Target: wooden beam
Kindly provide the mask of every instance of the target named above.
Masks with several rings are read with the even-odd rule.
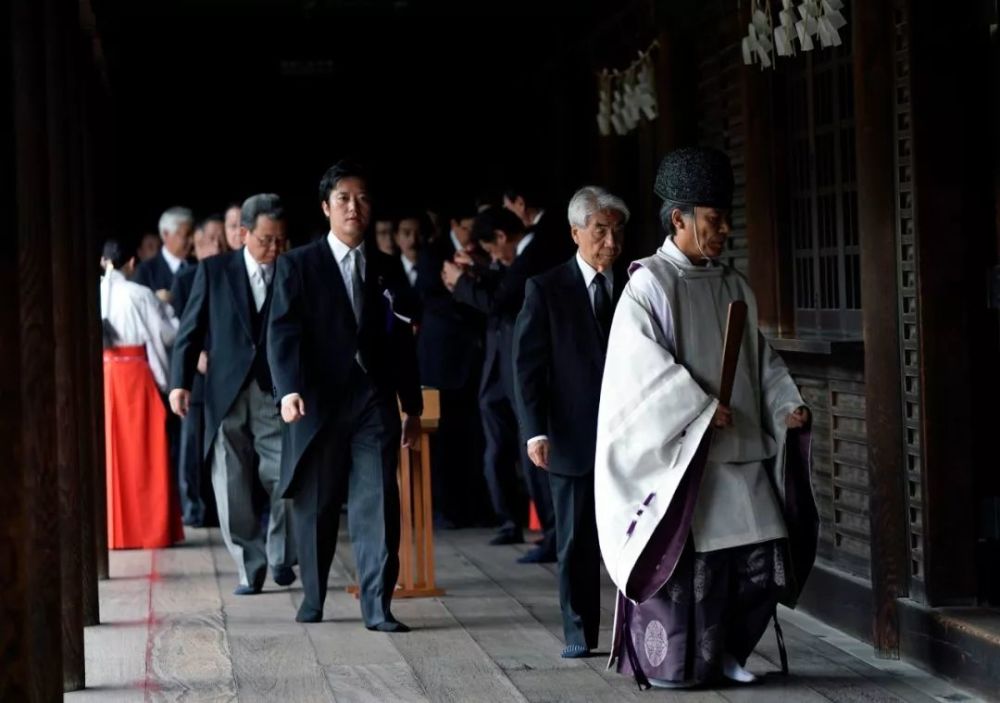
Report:
[[[898,240],[896,235],[894,125],[894,28],[892,3],[860,2],[852,6],[856,143],[865,367],[865,401],[870,489],[871,565],[873,607],[872,640],[879,657],[899,658],[899,619],[896,600],[908,593],[908,556],[904,483],[903,431],[898,300],[897,295],[887,295],[886,281],[896,282]]]
[[[21,536],[28,549],[24,566],[25,596],[20,617],[26,618],[26,700],[39,701],[59,700],[63,692],[61,677],[52,673],[62,671],[60,580],[61,575],[58,480],[52,424],[55,394],[54,379],[53,320],[49,209],[54,205],[49,197],[47,116],[45,97],[45,22],[44,5],[33,0],[13,0],[10,6],[13,13],[11,38],[14,105],[17,272],[17,306],[19,326],[19,389],[20,407],[15,426],[20,428],[19,452],[13,465],[23,481],[24,528]]]

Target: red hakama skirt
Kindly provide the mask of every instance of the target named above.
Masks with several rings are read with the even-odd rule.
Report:
[[[107,516],[109,547],[113,549],[166,547],[184,538],[179,502],[170,474],[169,453],[166,429],[166,410],[149,367],[144,346],[123,346],[104,350],[104,387],[107,483]]]

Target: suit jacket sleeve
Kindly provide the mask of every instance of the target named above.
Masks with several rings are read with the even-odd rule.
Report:
[[[484,270],[480,276],[466,274],[460,277],[453,292],[455,299],[480,311],[489,316],[508,314],[512,318],[517,314],[523,304],[525,280],[524,267],[516,260],[510,267],[503,271]]]
[[[171,363],[171,389],[179,388],[191,391],[199,354],[205,347],[205,338],[208,330],[209,318],[209,290],[206,264],[199,264],[192,287],[190,296],[184,309],[174,346]]]
[[[301,275],[290,256],[279,256],[277,261],[271,301],[267,343],[267,355],[278,400],[291,393],[303,393],[304,385],[301,373],[301,340],[303,320],[303,308]]]
[[[548,412],[549,368],[552,361],[551,337],[548,314],[541,287],[533,280],[528,280],[524,305],[515,322],[513,342],[514,388],[517,415],[525,438],[548,434],[547,420]]]

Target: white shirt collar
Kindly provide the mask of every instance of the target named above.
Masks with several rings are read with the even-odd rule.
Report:
[[[415,267],[416,263],[411,261],[404,255],[400,253],[400,259],[402,263],[405,273],[409,274]]]
[[[519,241],[516,247],[516,256],[520,256],[534,238],[534,233],[528,233]]]
[[[342,263],[344,259],[348,256],[353,249],[347,245],[341,240],[330,230],[327,237],[328,243],[338,264]],[[364,241],[356,248],[361,258],[363,263],[365,259]]]
[[[536,225],[544,214],[546,210],[542,209],[541,208],[536,214],[532,221],[532,225]]]
[[[183,261],[169,252],[165,246],[161,246],[160,252],[166,262],[172,273],[176,273]]]
[[[585,282],[586,287],[589,289],[594,279],[598,272],[588,263],[584,259],[578,250],[575,257],[577,263]],[[612,270],[608,269],[602,273],[609,285],[613,291],[614,279]]]
[[[462,245],[454,231],[455,230],[450,230],[450,238],[453,245],[456,251],[464,251],[464,246]]]
[[[245,245],[242,250],[245,264],[248,275],[252,279],[254,274],[258,271],[262,271],[269,272],[273,264],[263,264],[255,260]]]

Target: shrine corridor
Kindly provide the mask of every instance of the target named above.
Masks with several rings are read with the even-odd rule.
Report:
[[[793,675],[781,677],[773,630],[767,633],[747,667],[763,678],[754,686],[713,690],[639,692],[632,680],[604,670],[615,599],[612,584],[605,578],[604,613],[599,656],[581,660],[561,660],[561,628],[556,589],[555,565],[518,565],[513,560],[528,547],[489,547],[487,530],[438,532],[436,547],[438,585],[447,591],[442,598],[396,600],[393,610],[414,632],[396,636],[364,631],[357,602],[345,590],[353,571],[349,544],[342,535],[323,624],[301,625],[292,620],[302,595],[297,583],[287,589],[268,584],[264,593],[253,597],[232,596],[236,572],[216,529],[187,529],[187,543],[175,549],[111,552],[111,580],[100,582],[101,625],[85,629],[87,690],[66,694],[66,701],[280,701],[491,701],[753,701],[948,702],[980,700],[904,662],[875,660],[870,647],[799,612],[781,612]]]

